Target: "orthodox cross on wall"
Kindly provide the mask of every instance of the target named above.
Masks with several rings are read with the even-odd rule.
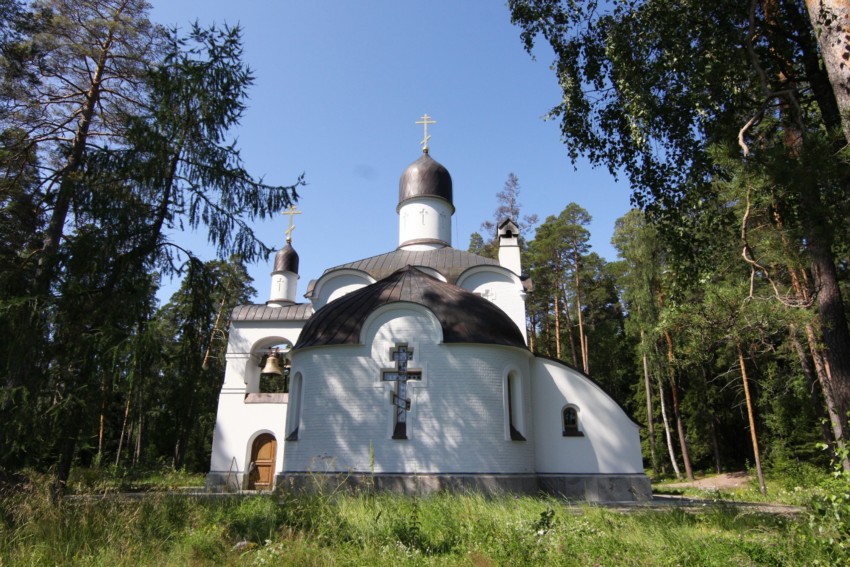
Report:
[[[412,370],[408,368],[408,363],[413,357],[413,349],[405,343],[397,343],[395,347],[390,350],[390,357],[397,364],[395,369],[382,371],[382,381],[396,383],[395,390],[391,395],[391,402],[394,407],[394,424],[393,439],[407,439],[406,430],[406,416],[411,407],[411,401],[407,396],[407,381],[412,380],[421,380],[422,376],[421,370]]]

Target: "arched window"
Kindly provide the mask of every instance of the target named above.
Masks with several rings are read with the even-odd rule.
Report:
[[[579,429],[579,417],[578,410],[575,406],[567,405],[562,411],[562,420],[563,436],[568,437],[577,437],[584,436],[583,432]]]
[[[511,371],[508,375],[506,384],[507,412],[509,435],[511,440],[520,441],[527,440],[523,433],[525,428],[524,424],[522,386],[521,378],[515,371]]]
[[[299,433],[300,417],[302,401],[303,381],[302,374],[299,372],[293,377],[290,389],[288,402],[287,421],[286,434],[285,441],[297,441],[299,437]]]

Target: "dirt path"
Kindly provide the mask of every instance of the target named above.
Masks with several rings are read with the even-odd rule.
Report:
[[[708,492],[705,497],[689,497],[673,494],[662,494],[654,493],[651,502],[636,504],[638,508],[643,507],[652,509],[679,508],[695,511],[704,510],[711,506],[722,506],[736,509],[741,512],[784,515],[793,516],[806,511],[803,507],[772,503],[756,502],[747,502],[717,498],[712,498]],[[745,471],[739,471],[717,475],[690,481],[665,484],[661,485],[665,489],[674,489],[695,488],[707,491],[732,491],[744,487],[753,480]]]
[[[740,488],[747,485],[752,478],[744,471],[727,473],[696,480],[692,482],[683,482],[667,484],[662,485],[666,488],[686,488],[690,487],[702,489],[707,489],[724,490]]]

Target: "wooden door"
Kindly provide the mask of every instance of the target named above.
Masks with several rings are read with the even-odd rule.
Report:
[[[276,445],[276,440],[273,435],[266,433],[257,437],[253,443],[251,455],[251,463],[253,464],[249,477],[248,490],[272,490],[275,471]]]

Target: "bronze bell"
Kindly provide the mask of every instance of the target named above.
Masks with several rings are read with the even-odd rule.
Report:
[[[265,365],[261,372],[261,375],[275,375],[279,376],[284,375],[279,363],[277,354],[272,353],[268,355]]]

